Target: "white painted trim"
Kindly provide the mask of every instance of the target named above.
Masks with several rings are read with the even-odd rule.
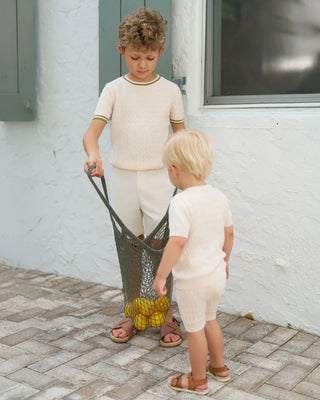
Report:
[[[204,92],[204,66],[205,44],[205,16],[206,4],[205,0],[200,0],[192,3],[192,24],[193,28],[188,48],[188,59],[193,60],[189,65],[188,69],[187,84],[188,112],[190,114],[198,113],[204,106],[203,102]]]
[[[204,105],[203,108],[206,109],[247,109],[260,108],[258,109],[265,108],[263,109],[270,108],[278,109],[281,108],[293,109],[300,108],[318,108],[320,107],[320,103],[265,103],[263,104],[232,104],[228,105],[224,104],[218,105]]]

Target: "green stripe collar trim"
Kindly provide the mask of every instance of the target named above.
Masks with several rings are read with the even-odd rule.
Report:
[[[160,80],[161,76],[159,75],[157,75],[155,79],[149,82],[138,82],[130,80],[125,74],[123,77],[123,79],[130,83],[134,85],[141,86],[146,86],[151,85],[155,83]]]

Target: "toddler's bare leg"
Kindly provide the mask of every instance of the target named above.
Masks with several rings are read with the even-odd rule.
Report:
[[[221,329],[217,320],[207,321],[204,330],[208,345],[210,356],[210,360],[209,362],[212,367],[217,368],[224,366],[224,349],[223,334]],[[228,371],[219,373],[220,376],[228,376]]]
[[[204,329],[200,331],[196,332],[187,332],[188,340],[188,348],[191,366],[192,372],[192,377],[196,380],[206,379],[206,370],[207,356],[208,350],[207,341]],[[204,389],[208,386],[206,384],[199,386],[199,389]]]

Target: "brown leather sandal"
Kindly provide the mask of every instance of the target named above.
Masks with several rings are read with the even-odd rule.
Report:
[[[111,340],[117,343],[125,343],[129,341],[133,336],[137,334],[137,330],[134,326],[133,321],[128,317],[124,317],[111,331],[110,336]],[[112,330],[113,331],[117,329],[121,329],[122,328],[127,334],[127,336],[123,338],[117,337],[112,334]]]
[[[229,370],[227,366],[225,364],[224,367],[215,368],[211,366],[208,364],[207,368],[206,373],[214,378],[218,381],[222,382],[226,382],[230,380],[231,379],[229,374],[225,376],[222,376],[218,375],[219,373],[228,371]]]
[[[207,394],[210,390],[208,388],[204,389],[197,389],[197,386],[203,385],[207,384],[207,378],[198,380],[193,379],[192,377],[192,373],[191,372],[187,374],[188,382],[188,386],[186,387],[182,386],[182,378],[183,374],[169,378],[168,383],[169,386],[173,389],[177,391],[181,391],[191,393],[203,395]]]
[[[163,324],[160,328],[160,345],[163,347],[167,347],[165,348],[179,346],[182,342],[182,332],[179,326],[178,322],[174,317],[172,322],[166,321]],[[173,342],[164,342],[164,337],[170,333],[175,334],[180,336],[180,340]]]

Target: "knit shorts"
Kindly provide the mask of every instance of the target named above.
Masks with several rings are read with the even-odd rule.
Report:
[[[133,232],[137,236],[143,234],[146,236],[152,232],[165,214],[167,210],[174,191],[174,188],[169,179],[167,169],[162,169],[142,171],[138,171],[126,170],[113,167],[111,183],[110,197],[111,205],[127,228]]]
[[[187,332],[197,332],[203,329],[207,321],[211,321],[216,319],[216,315],[220,299],[224,291],[226,283],[226,273],[225,268],[220,268],[209,280],[209,284],[202,287],[198,287],[189,289],[180,289],[176,288],[177,301],[181,318]]]

